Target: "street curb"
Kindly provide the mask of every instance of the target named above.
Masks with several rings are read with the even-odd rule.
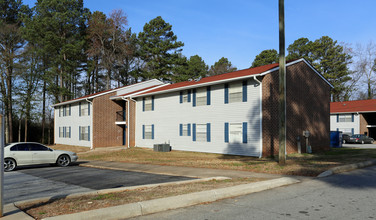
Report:
[[[177,185],[193,183],[210,181],[213,180],[227,180],[232,178],[224,177],[209,177],[211,178],[206,178],[190,180],[179,181],[162,183],[153,184],[141,185],[137,186],[123,187],[107,189],[97,190],[93,191],[85,192],[70,194],[60,195],[49,197],[45,197],[34,199],[26,200],[15,202],[14,203],[15,206],[20,206],[40,203],[44,203],[55,200],[65,198],[78,198],[84,196],[93,196],[106,194],[111,193],[121,192],[129,190],[135,190],[140,189],[151,188],[160,186],[164,186]]]
[[[353,164],[346,165],[335,167],[333,168],[323,172],[316,177],[320,178],[325,177],[335,174],[350,171],[360,168],[362,168],[374,165],[376,164],[376,160],[368,160],[370,161],[361,162]]]
[[[151,200],[140,202],[93,210],[77,213],[45,218],[47,220],[63,220],[68,219],[73,220],[96,219],[100,220],[105,219],[116,219],[129,218],[153,213],[185,207],[207,202],[212,202],[223,199],[239,196],[262,191],[274,188],[288,185],[301,182],[294,178],[286,177],[281,178],[240,185],[206,191],[192,193],[176,196]]]

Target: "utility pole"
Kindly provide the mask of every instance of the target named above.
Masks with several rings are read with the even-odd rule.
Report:
[[[4,185],[4,149],[5,145],[4,138],[5,138],[4,131],[5,126],[4,125],[4,118],[2,112],[0,112],[0,164],[2,164],[0,171],[0,217],[3,217],[4,209],[3,199]]]
[[[279,164],[284,165],[286,161],[286,67],[285,62],[286,64],[285,55],[285,33],[284,10],[284,0],[279,0]]]

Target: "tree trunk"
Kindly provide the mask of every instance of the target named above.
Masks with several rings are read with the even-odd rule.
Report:
[[[46,82],[44,79],[43,85],[42,98],[43,96],[42,101],[42,141],[41,141],[44,145],[45,141],[45,120],[46,116],[45,116],[46,100]]]
[[[28,138],[28,116],[26,116],[25,119],[25,126],[24,127],[25,131],[24,142],[27,142]]]
[[[19,119],[18,134],[18,142],[21,142],[21,132],[22,128],[21,130],[22,121],[22,117],[21,115]]]
[[[13,72],[11,67],[8,67],[7,70],[7,80],[6,78],[7,86],[7,93],[8,111],[7,117],[8,123],[8,135],[9,135],[8,139],[8,143],[12,143],[13,141],[13,134],[12,127],[13,129],[12,117],[13,119],[12,110],[12,72]]]

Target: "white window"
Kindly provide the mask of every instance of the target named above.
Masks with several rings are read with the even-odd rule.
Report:
[[[337,121],[342,122],[352,122],[352,115],[350,114],[346,114],[342,115],[339,115],[339,120]]]
[[[145,125],[145,130],[144,133],[145,131],[144,137],[145,135],[145,139],[152,139],[152,125]]]
[[[70,138],[71,136],[71,129],[70,128],[72,127],[65,127],[65,136],[66,138]]]
[[[61,106],[59,108],[59,117],[63,117],[64,115],[64,108],[65,107]]]
[[[242,102],[242,86],[242,82],[237,82],[239,83],[233,83],[229,85],[229,101],[230,103],[235,102]]]
[[[229,142],[232,143],[242,143],[243,136],[242,135],[243,130],[242,123],[230,123],[229,126]]]
[[[71,114],[71,106],[69,105],[64,107],[66,108],[65,112],[65,116],[70,116]]]
[[[198,106],[207,105],[207,91],[206,87],[198,89],[197,88],[196,96],[197,102],[196,100],[196,105]]]
[[[152,97],[145,97],[145,111],[152,111]]]
[[[196,140],[199,142],[206,142],[207,140],[207,124],[197,124],[196,127]]]
[[[182,127],[182,136],[188,136],[188,124],[183,124]]]
[[[59,127],[59,137],[62,138],[64,137],[64,127]]]
[[[79,141],[80,140],[84,140],[89,141],[89,126],[81,126],[79,127],[80,133]]]
[[[188,90],[184,90],[186,91],[183,91],[182,99],[183,103],[187,103],[188,101]]]
[[[89,114],[89,104],[85,102],[82,102],[80,106],[80,116],[88,116]]]

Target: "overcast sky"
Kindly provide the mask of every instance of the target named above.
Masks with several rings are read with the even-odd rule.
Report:
[[[208,66],[212,65],[222,57],[226,57],[239,69],[249,68],[255,56],[265,49],[278,49],[278,0],[233,0],[229,1],[211,0],[84,0],[84,6],[93,11],[101,11],[108,15],[113,9],[121,9],[127,14],[129,25],[133,32],[140,33],[145,23],[160,15],[167,22],[171,24],[174,32],[180,41],[184,42],[183,54],[188,57],[197,54],[203,58]],[[312,41],[326,35],[338,41],[354,46],[358,43],[366,44],[370,41],[376,42],[376,0],[285,0],[286,47],[299,37],[306,37]],[[35,0],[24,0],[24,4],[34,5]]]

